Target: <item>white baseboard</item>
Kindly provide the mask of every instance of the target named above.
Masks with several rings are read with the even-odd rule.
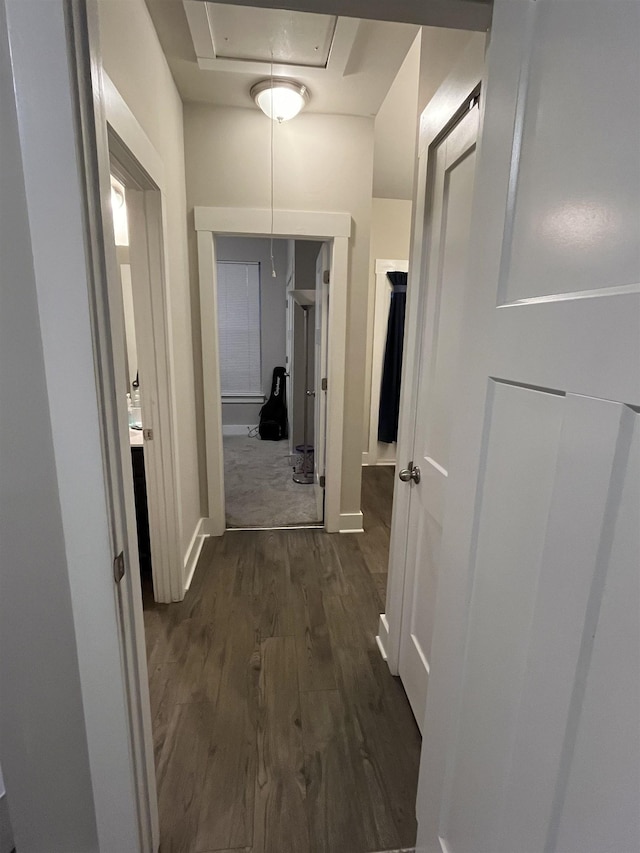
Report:
[[[224,535],[225,527],[224,519],[218,524],[211,518],[208,517],[200,519],[199,527],[199,534],[205,537],[212,536],[216,537]]]
[[[340,513],[340,533],[360,533],[364,532],[363,525],[363,515],[361,511],[354,513]]]
[[[362,466],[365,467],[388,466],[396,466],[396,459],[384,458],[382,459],[367,451],[363,451],[362,456]]]
[[[13,838],[10,823],[6,795],[3,793],[0,797],[0,853],[10,853],[14,848]]]
[[[183,570],[184,586],[185,591],[189,589],[205,539],[209,535],[206,531],[208,519],[201,518],[196,526],[186,553],[184,560]]]
[[[223,424],[222,429],[223,436],[247,436],[249,431],[254,428],[256,424],[227,425]]]
[[[386,662],[388,658],[387,659],[387,654],[382,643],[381,639],[379,635],[376,636],[376,641],[378,648],[379,651],[383,660]]]
[[[382,613],[379,618],[378,634],[376,637],[376,641],[379,649],[384,660],[388,661],[388,653],[387,653],[389,634],[389,627],[387,618],[385,613]]]

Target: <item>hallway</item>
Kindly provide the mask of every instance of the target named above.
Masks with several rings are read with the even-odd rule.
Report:
[[[420,743],[418,730],[399,680],[391,676],[376,647],[375,632],[384,597],[393,469],[363,469],[364,535],[329,536],[318,530],[225,533],[224,537],[207,541],[191,588],[182,604],[146,606],[145,615],[161,830],[161,851],[306,853],[364,853],[410,846],[416,841],[414,812]]]

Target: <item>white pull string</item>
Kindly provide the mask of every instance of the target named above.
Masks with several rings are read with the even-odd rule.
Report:
[[[274,106],[273,100],[274,96],[273,89],[273,48],[271,48],[270,76],[271,88],[271,110],[272,116],[270,120],[270,210],[271,214],[270,243],[271,277],[277,278],[273,249],[274,235],[274,120],[273,116]]]

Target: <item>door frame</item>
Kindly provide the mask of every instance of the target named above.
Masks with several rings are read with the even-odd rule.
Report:
[[[127,788],[122,766],[118,767],[120,795],[133,802],[131,833],[135,834],[141,850],[158,850],[160,841],[159,818],[139,564],[132,467],[126,401],[118,390],[118,376],[126,375],[122,291],[115,244],[111,203],[111,156],[108,132],[109,109],[103,69],[99,60],[99,34],[97,6],[94,0],[86,4],[70,4],[66,12],[70,65],[66,70],[74,103],[75,134],[78,140],[79,187],[83,196],[85,243],[87,262],[89,316],[100,436],[101,461],[105,486],[105,513],[108,520],[113,567],[110,576],[117,616],[117,640],[125,705],[127,739],[122,745],[128,759]],[[114,807],[115,762],[105,762],[102,750],[96,763],[104,768],[101,788],[93,788],[97,812],[109,827]],[[106,626],[98,622],[91,625],[91,651],[106,639]],[[125,573],[116,581],[116,554],[124,557]],[[98,747],[102,739],[96,735],[93,746]],[[91,682],[96,682],[94,658]],[[100,693],[104,707],[104,690]]]
[[[179,526],[181,500],[175,450],[177,414],[175,407],[174,370],[168,327],[170,316],[166,279],[167,251],[165,179],[162,160],[108,75],[103,70],[102,75],[108,139],[108,153],[116,175],[127,188],[142,190],[144,194],[145,244],[143,248],[147,259],[144,281],[137,283],[145,288],[146,301],[151,304],[151,316],[136,328],[136,341],[140,361],[151,376],[153,391],[143,395],[143,412],[146,422],[154,425],[153,440],[144,442],[145,466],[147,485],[154,596],[157,602],[169,603],[183,599],[186,586],[179,545],[181,538]],[[107,274],[111,276],[114,272],[110,264]]]
[[[340,514],[344,412],[344,392],[346,364],[346,330],[349,240],[351,232],[351,215],[346,213],[275,210],[248,208],[194,207],[194,220],[197,237],[198,273],[199,280],[207,486],[209,510],[203,529],[208,535],[221,536],[226,529],[221,395],[219,364],[215,236],[235,236],[326,241],[330,246],[330,288],[328,327],[327,448],[324,529],[328,532],[347,532],[361,529],[361,514]],[[208,333],[204,334],[206,317]]]
[[[414,208],[409,266],[405,337],[406,343],[402,374],[399,427],[396,458],[398,467],[409,462],[414,444],[420,358],[422,348],[421,321],[426,302],[428,262],[426,250],[429,224],[428,215],[433,171],[430,153],[435,142],[450,129],[459,114],[465,113],[468,99],[479,91],[485,74],[485,46],[473,39],[461,56],[456,66],[440,87],[421,115],[419,129],[416,202]],[[377,639],[379,648],[393,675],[398,675],[405,583],[408,571],[407,560],[408,540],[412,533],[409,527],[410,490],[396,479],[394,487],[387,590],[385,612],[380,615]],[[482,129],[480,125],[478,141],[480,147]]]

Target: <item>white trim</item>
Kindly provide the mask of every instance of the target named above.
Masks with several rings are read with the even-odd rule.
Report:
[[[380,637],[379,635],[376,635],[376,643],[379,651],[383,660],[386,661],[387,659],[387,655]]]
[[[196,207],[194,213],[197,242],[201,316],[207,323],[201,323],[202,361],[203,374],[209,377],[204,387],[205,435],[210,527],[214,535],[223,535],[225,528],[225,512],[222,409],[219,370],[216,283],[215,235],[245,235],[295,238],[300,237],[330,242],[330,265],[331,297],[329,302],[328,335],[329,362],[328,366],[325,513],[324,527],[327,532],[362,530],[362,513],[340,514],[344,420],[344,395],[346,364],[347,295],[351,217],[349,213],[275,210],[271,229],[271,212],[265,209]],[[359,518],[357,529],[351,516]]]
[[[209,534],[205,532],[206,528],[206,519],[201,518],[196,526],[186,553],[184,559],[184,570],[183,575],[185,579],[184,586],[185,593],[190,587],[205,539]]]
[[[222,432],[223,436],[247,436],[250,430],[255,428],[256,424],[242,424],[238,425],[234,424],[222,424]]]
[[[294,239],[299,238],[324,240],[334,237],[351,237],[351,214],[342,212],[319,212],[276,209],[273,214],[273,235],[282,238]],[[271,236],[271,210],[263,208],[194,207],[194,221],[196,231],[206,231],[229,236],[234,235]]]
[[[108,123],[156,184],[162,189],[165,183],[163,162],[156,149],[108,75],[103,68],[102,72],[104,99],[104,105]]]
[[[90,794],[85,816],[95,827],[95,848],[102,850],[155,850],[159,840],[153,751],[140,587],[131,567],[116,587],[111,569],[115,555],[129,550],[136,537],[127,535],[133,492],[125,401],[116,393],[114,364],[125,374],[124,349],[115,354],[108,332],[111,322],[106,268],[116,269],[116,254],[104,251],[111,240],[109,159],[98,47],[96,3],[78,4],[8,4],[13,82],[20,123],[20,145],[37,302],[50,411],[50,431],[58,484],[58,500],[71,610],[59,615],[74,622],[60,636],[74,636],[68,651],[77,655],[79,702],[70,693],[69,710],[78,714],[78,741],[86,738]],[[20,799],[25,780],[16,790],[16,836],[21,837],[30,809]],[[68,377],[73,375],[83,390],[82,404],[70,404]],[[36,821],[50,821],[40,801],[43,791],[34,789]],[[42,756],[44,778],[51,774],[46,755]],[[65,845],[56,834],[50,846]],[[69,846],[78,835],[69,827]],[[79,778],[71,779],[71,795]],[[135,552],[130,563],[138,565]]]
[[[368,451],[363,451],[362,454],[362,465],[363,467],[367,467],[371,464],[369,461],[369,455]]]
[[[354,513],[341,513],[339,517],[340,526],[339,531],[341,533],[364,533],[363,522],[363,514],[361,511]]]
[[[399,271],[408,272],[408,262],[406,258],[404,259],[376,259],[375,264],[375,275],[385,274],[391,271]]]
[[[153,415],[156,419],[153,445],[145,450],[145,461],[148,475],[149,516],[155,601],[166,603],[183,599],[185,577],[180,552],[182,514],[176,432],[177,420],[172,340],[169,330],[171,314],[167,274],[169,267],[164,166],[159,154],[111,80],[103,70],[104,99],[107,123],[125,148],[125,152],[113,151],[120,167],[127,171],[130,164],[122,161],[133,158],[133,167],[139,167],[147,173],[155,187],[148,183],[144,188],[141,215],[145,218],[147,243],[145,250],[148,277],[150,313],[139,305],[135,312],[145,320],[136,330],[140,355],[146,354],[153,367],[154,390],[158,394],[152,405],[143,388],[143,413],[148,424]]]
[[[388,659],[388,651],[387,653],[389,638],[389,624],[385,613],[381,613],[379,618],[378,635],[375,637],[382,656],[386,662]]]
[[[222,397],[222,404],[257,404],[262,403],[266,400],[264,394],[253,394],[235,395],[226,393]]]
[[[200,301],[202,361],[203,376],[208,376],[208,381],[203,383],[204,393],[204,414],[209,528],[212,535],[223,536],[226,527],[224,481],[224,465],[222,439],[222,411],[218,343],[217,286],[215,244],[212,233],[202,230],[197,232],[197,246]],[[209,333],[205,334],[205,320],[209,320],[206,325]]]

